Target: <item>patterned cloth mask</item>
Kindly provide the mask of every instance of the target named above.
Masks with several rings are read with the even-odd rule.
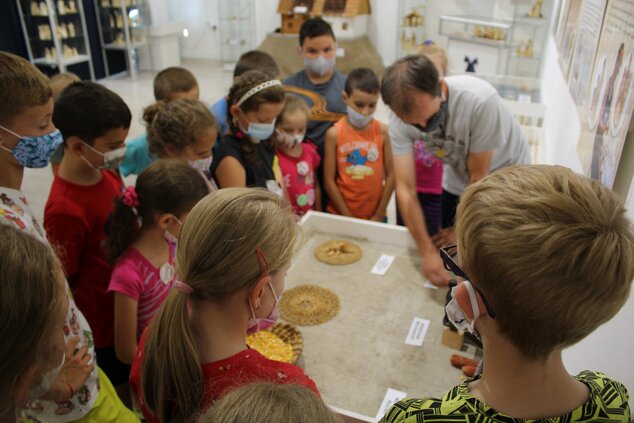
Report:
[[[2,126],[0,126],[3,129],[19,138],[18,143],[11,150],[1,145],[0,148],[12,154],[20,165],[29,168],[42,168],[48,165],[51,156],[55,150],[63,141],[61,132],[57,129],[48,134],[40,136],[22,136]]]

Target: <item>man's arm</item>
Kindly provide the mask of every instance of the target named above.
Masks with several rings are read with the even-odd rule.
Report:
[[[396,184],[396,195],[401,215],[415,241],[422,259],[421,270],[425,277],[432,283],[440,286],[448,284],[450,278],[444,267],[438,251],[434,245],[427,231],[424,215],[416,193],[416,172],[413,153],[393,156]]]

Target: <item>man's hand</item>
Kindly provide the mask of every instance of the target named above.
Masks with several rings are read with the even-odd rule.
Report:
[[[455,232],[453,227],[447,228],[442,229],[435,234],[432,238],[434,245],[438,248],[456,244],[456,239]]]
[[[421,266],[421,270],[424,276],[434,285],[441,287],[449,285],[450,277],[444,266],[443,262],[436,248],[427,250],[426,254],[420,258],[422,259]]]

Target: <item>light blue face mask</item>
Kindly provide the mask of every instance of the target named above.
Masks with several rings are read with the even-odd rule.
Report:
[[[318,76],[323,77],[334,68],[336,61],[336,56],[328,57],[320,55],[316,58],[308,58],[304,57],[304,64],[306,68],[311,73]]]
[[[271,137],[275,129],[276,118],[272,123],[257,123],[249,122],[248,128],[246,131],[238,121],[238,123],[241,130],[247,135],[251,137],[254,143],[258,143]],[[244,114],[240,109],[240,112]]]
[[[40,136],[22,136],[2,126],[0,126],[3,129],[19,138],[18,142],[11,150],[1,145],[0,146],[4,150],[9,152],[13,155],[20,165],[29,168],[42,168],[48,165],[51,156],[55,150],[63,141],[61,133],[57,129],[48,134]]]
[[[369,124],[373,118],[373,114],[368,115],[364,115],[358,112],[351,107],[347,105],[347,113],[350,124],[356,128],[363,128]]]

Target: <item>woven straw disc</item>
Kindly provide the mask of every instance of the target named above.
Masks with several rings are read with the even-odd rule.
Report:
[[[267,329],[249,335],[246,340],[247,344],[259,352],[267,358],[274,360],[286,362],[294,364],[298,361],[303,349],[303,337],[300,331],[294,325],[278,323]],[[287,348],[290,354],[287,355],[286,350]]]
[[[305,326],[316,325],[329,321],[338,314],[340,306],[339,299],[336,294],[325,288],[314,285],[301,285],[284,292],[279,304],[281,317],[285,320],[294,324]]]
[[[318,246],[315,250],[314,254],[317,259],[322,262],[333,265],[346,265],[358,261],[362,255],[362,249],[357,245],[348,241],[338,240],[332,240]]]

